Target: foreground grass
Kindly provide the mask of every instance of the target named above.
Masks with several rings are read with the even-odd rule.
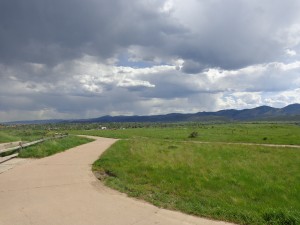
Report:
[[[147,139],[136,138],[129,140],[123,140],[116,143],[93,165],[93,169],[107,175],[104,181],[107,185],[135,197],[143,199],[161,207],[179,210],[191,214],[217,219],[230,221],[242,224],[300,224],[300,152],[296,149],[249,146],[232,146],[217,144],[203,144]]]
[[[192,140],[198,141],[221,142],[234,142],[239,143],[243,142],[250,143],[279,144],[300,145],[300,125],[282,124],[227,124],[205,125],[200,124],[196,126],[191,126],[171,128],[170,127],[164,128],[140,128],[120,130],[99,130],[77,131],[69,131],[76,134],[83,134],[106,137],[126,139],[136,137],[143,137],[170,140],[191,140],[187,137],[194,131],[198,133],[198,136]]]
[[[19,153],[19,157],[24,158],[40,158],[49,156],[66,150],[86,143],[93,141],[92,139],[82,138],[84,137],[72,136],[68,136],[68,137],[57,139],[49,140],[26,148]]]

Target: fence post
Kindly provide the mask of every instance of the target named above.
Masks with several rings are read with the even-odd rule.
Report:
[[[19,142],[20,150],[21,152],[23,149],[23,145],[21,141]]]

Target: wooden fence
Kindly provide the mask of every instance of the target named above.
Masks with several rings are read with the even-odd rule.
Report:
[[[24,148],[40,143],[48,140],[62,138],[67,136],[69,135],[58,135],[60,136],[56,136],[47,138],[43,138],[32,142],[25,143],[19,142],[21,143],[17,146],[9,148],[4,149],[0,149],[0,154],[6,152],[21,150]]]

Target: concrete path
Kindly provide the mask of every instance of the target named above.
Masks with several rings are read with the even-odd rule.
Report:
[[[91,171],[91,165],[99,156],[104,151],[116,141],[112,139],[98,138],[95,141],[52,156],[38,160],[34,160],[24,164],[16,166],[12,169],[0,174],[0,225],[150,225],[154,224],[169,225],[225,225],[230,223],[212,221],[187,215],[177,212],[160,209],[147,203],[130,198],[106,187],[99,181],[95,177]]]
[[[6,171],[11,169],[15,167],[25,163],[29,163],[31,161],[36,159],[31,159],[17,158],[13,158],[18,155],[15,154],[15,155],[4,157],[0,157],[0,174],[6,172]]]

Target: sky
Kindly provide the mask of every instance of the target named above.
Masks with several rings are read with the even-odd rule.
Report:
[[[0,0],[0,122],[23,120],[92,118],[108,115],[148,115],[172,113],[189,113],[227,109],[242,109],[266,105],[274,107],[283,107],[289,104],[300,102],[300,0],[294,0],[154,0],[19,0]]]

